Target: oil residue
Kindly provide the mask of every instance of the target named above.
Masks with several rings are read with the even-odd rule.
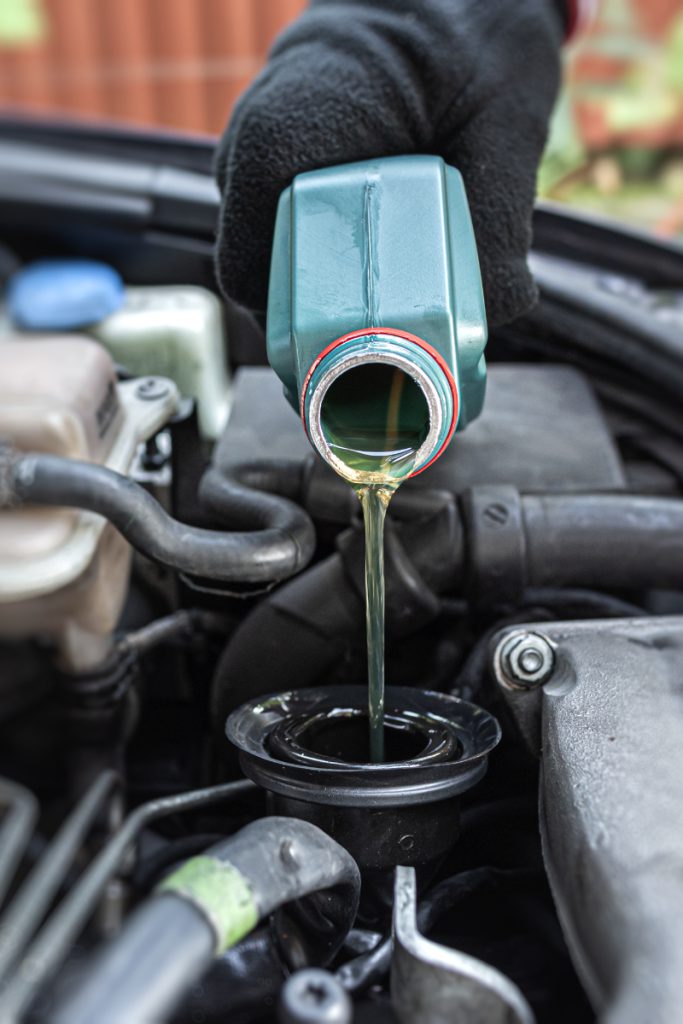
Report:
[[[329,388],[323,407],[322,423],[327,441],[338,462],[337,470],[353,487],[361,503],[365,530],[365,577],[368,662],[368,703],[371,761],[384,761],[385,619],[384,530],[387,507],[395,491],[413,470],[418,452],[427,434],[429,423],[426,402],[418,384],[401,370],[388,364],[366,363],[341,375]]]

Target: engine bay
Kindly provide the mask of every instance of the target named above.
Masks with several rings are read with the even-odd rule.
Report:
[[[209,152],[119,139],[29,137],[10,126],[0,144],[10,156],[0,176],[4,292],[0,338],[0,1021],[390,1022],[673,1024],[680,1004],[682,827],[678,781],[683,604],[683,257],[677,249],[548,209],[538,210],[532,268],[542,296],[534,312],[491,335],[485,410],[427,471],[404,483],[391,502],[386,523],[386,758],[370,764],[358,692],[366,677],[363,532],[357,496],[314,451],[265,358],[262,323],[218,296],[211,270]],[[11,278],[46,261],[92,261],[114,268],[122,283],[117,308],[76,328],[45,328],[38,285],[18,307]],[[42,170],[33,201],[15,199],[27,152]],[[144,216],[133,201],[135,189],[151,198]],[[123,175],[126,159],[149,174]]]

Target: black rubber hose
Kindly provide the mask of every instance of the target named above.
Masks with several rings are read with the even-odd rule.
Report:
[[[530,586],[553,587],[573,586],[604,591],[658,588],[683,589],[683,501],[678,500],[622,495],[555,495],[551,496],[523,496],[522,513],[526,545],[526,563],[527,581]]]
[[[181,867],[162,883],[162,890],[137,909],[116,939],[105,947],[80,984],[49,1019],[55,1024],[119,1024],[124,1021],[165,1021],[213,961],[279,907],[300,905],[310,934],[276,921],[272,933],[309,938],[319,960],[326,963],[336,954],[356,916],[361,879],[354,859],[330,837],[309,823],[279,816],[260,819]],[[299,944],[298,956],[311,952]]]
[[[253,490],[209,470],[202,483],[202,495],[227,524],[245,531],[228,533],[189,526],[174,520],[148,492],[127,477],[94,464],[43,454],[26,454],[3,459],[0,475],[0,507],[21,504],[76,507],[102,515],[114,525],[130,544],[152,560],[188,574],[226,582],[265,583],[286,579],[301,570],[311,559],[315,546],[315,532],[309,516],[299,507],[287,499]]]
[[[624,304],[623,321],[610,319],[609,315],[597,315],[592,311],[587,312],[576,305],[574,298],[561,297],[550,295],[544,283],[542,299],[534,310],[524,318],[524,323],[535,338],[548,343],[550,352],[554,355],[566,345],[572,350],[598,359],[605,364],[633,374],[633,380],[643,381],[660,388],[664,395],[679,401],[683,391],[683,371],[677,349],[672,344],[673,333],[649,316],[646,330],[634,330],[634,322],[632,317],[628,327],[628,306]]]
[[[229,478],[249,488],[288,498],[300,504],[304,486],[304,481],[309,465],[308,460],[278,458],[280,459],[259,459],[253,462],[231,465],[227,471],[216,465],[212,466],[210,473]]]

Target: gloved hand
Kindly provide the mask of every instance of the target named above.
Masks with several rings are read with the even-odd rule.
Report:
[[[273,227],[279,195],[298,172],[376,157],[416,153],[439,155],[463,173],[477,239],[489,319],[493,325],[512,319],[534,304],[535,288],[526,266],[536,174],[559,81],[559,51],[564,30],[561,0],[313,0],[309,9],[276,41],[267,66],[239,101],[218,150],[217,175],[223,197],[217,252],[218,279],[227,295],[254,309],[265,309]]]

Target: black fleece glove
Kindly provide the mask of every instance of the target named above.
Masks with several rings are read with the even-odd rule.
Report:
[[[526,266],[536,174],[559,81],[559,51],[564,29],[559,0],[313,0],[309,9],[276,41],[267,66],[240,100],[218,150],[217,175],[223,197],[217,253],[218,279],[227,295],[254,309],[265,309],[274,219],[279,195],[298,172],[370,158],[415,153],[437,154],[461,171],[465,180],[479,251],[490,323],[506,322],[528,309],[535,299],[535,289]]]

